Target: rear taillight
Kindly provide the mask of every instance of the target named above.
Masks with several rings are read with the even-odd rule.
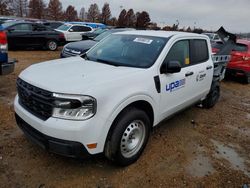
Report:
[[[5,32],[4,31],[0,31],[0,44],[2,45],[6,45],[7,43],[7,37]]]
[[[60,34],[59,35],[60,40],[61,39],[65,39],[65,37],[63,33],[62,33]]]
[[[245,61],[249,61],[250,59],[250,57],[246,56],[244,56],[241,58]]]

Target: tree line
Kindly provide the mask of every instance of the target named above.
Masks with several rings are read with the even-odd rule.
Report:
[[[90,5],[87,12],[84,7],[81,8],[79,14],[78,13],[74,6],[70,5],[64,10],[60,1],[61,0],[50,0],[48,4],[45,3],[44,0],[0,0],[0,15],[12,16],[33,18],[38,19],[45,19],[59,21],[82,21],[99,22],[110,25],[114,26],[123,27],[129,27],[146,28],[149,24],[151,20],[148,12],[144,11],[135,13],[133,9],[125,10],[126,9],[121,10],[120,14],[118,18],[112,16],[110,8],[109,3],[104,3],[101,11],[96,3]]]

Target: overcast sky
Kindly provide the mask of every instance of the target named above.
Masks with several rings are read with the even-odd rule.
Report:
[[[105,2],[109,3],[111,8],[112,16],[118,17],[121,10],[121,6],[126,9],[133,8],[135,12],[146,10],[150,15],[151,21],[158,23],[159,26],[166,25],[171,25],[179,21],[181,27],[186,26],[196,27],[200,27],[205,29],[209,29],[216,30],[222,25],[230,32],[250,32],[250,0],[112,0],[108,1],[98,0],[61,0],[63,5],[64,9],[70,4],[74,6],[79,11],[82,6],[87,10],[88,10],[90,3],[97,3],[100,10]]]

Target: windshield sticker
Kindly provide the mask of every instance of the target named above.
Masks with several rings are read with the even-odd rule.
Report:
[[[132,41],[146,44],[150,44],[154,41],[153,40],[145,38],[136,38]]]
[[[178,80],[169,84],[166,85],[166,89],[167,93],[169,90],[170,92],[175,91],[185,86],[186,81],[185,78],[184,79]]]

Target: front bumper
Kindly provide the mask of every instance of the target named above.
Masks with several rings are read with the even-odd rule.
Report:
[[[14,70],[15,64],[15,60],[10,60],[9,62],[3,63],[0,64],[0,75],[6,75],[12,73]]]
[[[28,139],[42,148],[49,151],[50,152],[58,154],[63,156],[75,158],[85,158],[90,156],[90,155],[86,149],[81,143],[77,142],[70,141],[54,138],[41,133],[35,129],[27,123],[20,117],[16,114],[15,113],[16,122],[19,127],[24,133]]]
[[[19,99],[17,94],[14,103],[15,113],[27,124],[38,132],[42,135],[45,135],[45,138],[53,138],[66,141],[70,141],[72,143],[79,143],[85,147],[81,147],[84,152],[85,148],[89,154],[93,155],[98,154],[103,152],[107,134],[108,134],[108,127],[104,126],[107,124],[110,125],[110,122],[101,117],[95,116],[93,118],[83,121],[74,121],[55,118],[51,117],[45,121],[40,119],[34,115],[29,112],[19,104]],[[88,148],[88,145],[93,143],[97,144],[96,148]]]

